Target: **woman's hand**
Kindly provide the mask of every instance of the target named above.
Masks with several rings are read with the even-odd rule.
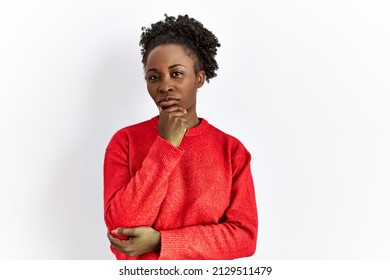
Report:
[[[120,252],[132,257],[141,255],[149,252],[156,251],[160,248],[160,242],[161,238],[160,236],[160,232],[155,230],[151,227],[143,226],[138,227],[130,228],[119,228],[107,233],[108,238],[114,249]],[[117,235],[124,236],[128,237],[127,241],[116,238],[111,234]]]
[[[159,106],[160,114],[158,124],[158,131],[160,136],[169,142],[176,147],[178,147],[189,128],[188,120],[184,117],[188,112],[183,108],[177,105],[174,105],[167,108],[163,109]]]

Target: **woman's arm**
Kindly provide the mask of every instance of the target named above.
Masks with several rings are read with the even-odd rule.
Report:
[[[105,221],[109,231],[122,227],[152,226],[155,220],[168,187],[167,181],[171,173],[181,158],[183,151],[174,147],[165,140],[158,136],[155,140],[142,163],[141,167],[132,178],[130,175],[129,162],[128,143],[121,143],[121,140],[114,137],[106,151],[104,166],[104,213]]]
[[[231,197],[231,202],[222,219],[218,224],[203,225],[197,225],[181,228],[169,230],[162,230],[158,233],[151,228],[144,227],[128,228],[119,229],[122,234],[133,237],[130,241],[124,242],[113,238],[109,235],[110,241],[117,250],[128,255],[133,256],[141,254],[145,248],[156,246],[158,240],[158,247],[160,248],[159,259],[232,259],[250,256],[255,252],[257,239],[258,220],[257,211],[253,181],[249,165],[250,159],[250,155],[246,151],[240,154],[240,158],[236,158],[233,177]]]
[[[237,165],[234,173],[230,205],[220,223],[209,225],[198,225],[172,230],[160,231],[161,237],[161,249],[159,259],[232,259],[250,256],[254,254],[256,248],[258,224],[258,218],[253,181],[250,169],[250,156],[248,152],[245,160]]]

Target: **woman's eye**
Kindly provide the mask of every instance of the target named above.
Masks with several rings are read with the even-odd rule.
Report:
[[[181,77],[179,76],[183,75],[183,73],[179,71],[176,71],[172,73],[172,76],[175,77]]]
[[[149,81],[153,81],[157,79],[159,77],[156,75],[150,75],[145,78]]]

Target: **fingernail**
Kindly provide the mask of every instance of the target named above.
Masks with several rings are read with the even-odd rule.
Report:
[[[118,235],[119,235],[118,231],[120,230],[118,228],[113,230],[112,229],[111,234]]]

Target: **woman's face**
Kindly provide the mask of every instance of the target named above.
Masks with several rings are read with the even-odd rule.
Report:
[[[195,72],[194,61],[180,45],[169,44],[158,46],[151,51],[148,56],[144,68],[147,85],[147,89],[150,95],[156,104],[163,109],[173,105],[177,105],[185,108],[191,117],[196,116],[196,95],[197,89],[203,85],[205,77],[204,71]]]

